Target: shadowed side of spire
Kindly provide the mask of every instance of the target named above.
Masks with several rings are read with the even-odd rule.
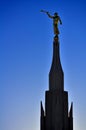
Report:
[[[58,89],[56,90],[60,90],[63,91],[64,89],[64,76],[61,64],[60,60],[59,49],[59,45],[58,36],[56,36],[54,37],[53,48],[53,56],[51,68],[49,74],[49,89],[50,91]]]

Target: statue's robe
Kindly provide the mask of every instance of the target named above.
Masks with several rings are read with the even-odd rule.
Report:
[[[57,35],[59,34],[58,25],[59,17],[57,16],[55,17],[53,17],[53,22],[54,30],[54,34]]]

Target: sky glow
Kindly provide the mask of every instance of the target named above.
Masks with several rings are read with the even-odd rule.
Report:
[[[64,86],[65,90],[69,92],[69,107],[72,100],[74,104],[74,130],[86,130],[86,100],[85,102],[86,96],[86,0],[45,0],[47,1],[41,0],[20,0],[22,1],[16,0],[1,0],[0,5],[0,100],[0,130],[40,130],[40,103],[41,99],[44,102],[45,91],[48,90],[48,76],[52,60],[53,32],[52,20],[48,18],[46,14],[41,13],[40,10],[43,9],[48,11],[52,14],[57,11],[60,16],[62,21],[62,26],[59,25],[60,35],[59,34],[60,44],[60,55],[62,66],[64,73]]]

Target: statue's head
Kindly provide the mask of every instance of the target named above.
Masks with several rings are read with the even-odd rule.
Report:
[[[55,11],[54,16],[58,16],[58,13],[56,12]]]

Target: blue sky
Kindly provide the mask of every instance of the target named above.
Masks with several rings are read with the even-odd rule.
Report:
[[[22,1],[16,0],[1,0],[0,3],[0,100],[0,130],[40,130],[40,99],[44,102],[44,98],[45,90],[48,90],[48,76],[52,60],[52,56],[53,34],[52,20],[48,18],[46,14],[41,13],[40,10],[43,9],[48,11],[52,14],[57,11],[60,16],[63,24],[61,27],[59,24],[60,36],[59,34],[60,44],[60,53],[61,61],[64,72],[64,86],[65,90],[69,92],[69,107],[72,100],[74,103],[74,130],[86,130],[86,100],[85,102],[86,96],[86,61],[86,0],[80,0],[49,0],[20,0]]]

